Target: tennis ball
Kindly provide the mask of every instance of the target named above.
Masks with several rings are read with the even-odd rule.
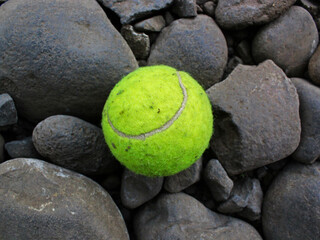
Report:
[[[125,166],[135,173],[147,176],[167,176],[175,174],[189,167],[200,158],[208,145],[213,132],[213,118],[210,102],[204,90],[189,74],[164,65],[139,68],[126,76],[113,88],[104,106],[102,117],[102,127],[106,142],[114,156]]]

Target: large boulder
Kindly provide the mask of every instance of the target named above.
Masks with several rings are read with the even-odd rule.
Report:
[[[76,1],[54,0],[50,1],[36,0],[23,1],[17,0],[10,0],[0,7],[0,13],[0,93],[8,92],[14,100],[19,114],[33,121],[38,121],[55,114],[64,114],[73,115],[88,120],[100,120],[103,106],[108,94],[115,84],[126,74],[137,68],[137,63],[130,49],[122,37],[112,25],[103,10],[95,0],[82,0]]]

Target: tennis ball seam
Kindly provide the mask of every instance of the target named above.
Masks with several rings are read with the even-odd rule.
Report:
[[[164,131],[167,129],[179,118],[186,106],[187,101],[188,97],[186,88],[185,87],[182,82],[181,77],[178,71],[176,71],[176,74],[178,78],[180,87],[182,91],[183,96],[183,100],[180,107],[177,111],[173,117],[164,124],[158,128],[145,133],[144,133],[137,135],[133,135],[127,134],[118,130],[113,124],[111,121],[108,112],[110,111],[107,111],[107,116],[108,122],[113,131],[120,136],[125,138],[141,140],[145,140],[146,138],[156,134]]]

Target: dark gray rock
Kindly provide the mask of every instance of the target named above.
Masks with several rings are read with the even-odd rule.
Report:
[[[252,66],[238,65],[232,73],[222,82],[215,85],[206,91],[213,106],[213,111],[215,118],[215,131],[210,145],[217,155],[220,162],[230,175],[238,174],[275,162],[288,156],[297,148],[299,144],[301,131],[299,113],[299,101],[297,92],[293,84],[286,76],[283,71],[270,60],[268,60],[257,66]]]
[[[42,158],[40,154],[38,153],[33,144],[32,137],[27,137],[27,138],[20,140],[11,141],[6,143],[5,145],[5,149],[8,154],[12,159],[17,158],[35,158],[40,159]]]
[[[211,17],[214,17],[215,15],[215,11],[216,5],[213,1],[209,1],[203,4],[203,9],[206,14]]]
[[[229,75],[239,64],[243,64],[243,63],[242,59],[236,56],[232,57],[231,57],[228,62],[227,66],[225,70],[225,74]]]
[[[311,81],[315,84],[319,86],[320,86],[320,45],[316,50],[314,54],[312,56],[309,62],[308,66],[308,70],[310,77]]]
[[[267,59],[271,59],[279,66],[280,66],[289,77],[295,77],[302,76],[305,70],[309,60],[318,45],[319,38],[317,29],[312,17],[306,10],[298,6],[292,6],[290,9],[274,21],[261,28],[254,38],[252,45],[252,53],[255,61],[259,63]]]
[[[229,177],[224,169],[218,160],[214,159],[211,159],[207,164],[204,170],[204,179],[211,192],[212,196],[215,201],[223,201],[228,199],[232,190],[233,186],[233,182]]]
[[[253,65],[254,63],[251,53],[251,47],[250,43],[246,40],[242,40],[236,47],[236,50],[241,59],[243,60],[244,64]]]
[[[198,201],[189,195],[182,193],[176,193],[174,194],[162,194],[153,201],[149,202],[142,208],[138,212],[134,219],[134,230],[138,240],[163,239],[187,239],[189,240],[194,239],[236,240],[241,239],[260,240],[262,239],[256,230],[250,225],[238,219],[218,214],[208,209]]]
[[[197,15],[197,11],[196,0],[174,0],[174,3],[171,9],[173,13],[182,18],[185,17],[196,17]]]
[[[136,1],[128,0],[99,0],[105,7],[109,8],[117,14],[120,18],[121,24],[128,24],[134,21],[151,16],[157,12],[161,11],[167,8],[172,4],[174,0],[152,0],[154,1],[146,0],[140,0]]]
[[[0,162],[1,164],[4,160],[4,146],[5,142],[1,134],[0,135]]]
[[[108,193],[96,183],[82,175],[39,160],[33,159],[20,158],[5,162],[0,165],[0,233],[2,239],[11,240],[46,239],[66,239],[83,240],[81,239],[96,240],[110,239],[119,240],[128,240],[129,236],[123,219],[117,207]]]
[[[14,102],[10,95],[6,93],[2,94],[0,94],[0,127],[4,127],[17,123],[18,119],[17,113]]]
[[[126,169],[125,170],[122,177],[121,186],[121,200],[124,206],[131,209],[136,208],[140,206],[155,197],[161,190],[163,183],[163,177],[152,178],[141,175],[138,175]]]
[[[19,113],[29,120],[38,121],[56,114],[66,114],[76,116],[82,119],[100,121],[102,108],[111,89],[122,77],[138,67],[137,63],[128,45],[110,22],[105,13],[95,0],[66,1],[58,0],[47,1],[39,0],[22,1],[16,0],[11,0],[0,7],[0,23],[0,93],[8,92],[14,100]]]
[[[312,165],[305,165],[297,163],[289,164],[276,178],[268,190],[264,199],[263,205],[262,222],[264,235],[266,240],[273,240],[277,239],[286,240],[312,240],[319,239],[320,233],[320,199],[319,195],[320,189],[320,162],[316,162]]]
[[[170,25],[175,19],[173,15],[168,11],[166,11],[164,16],[166,23],[166,25]]]
[[[112,156],[105,142],[103,133],[101,129],[76,117],[61,115],[56,115],[48,118],[39,123],[35,128],[32,136],[34,145],[38,152],[52,162],[56,164],[75,171],[86,174],[94,174],[111,173],[117,168],[118,164],[116,160]]]
[[[318,159],[320,155],[320,88],[316,87],[305,80],[297,78],[292,78],[291,80],[295,86],[297,90],[299,97],[300,105],[301,131],[301,139],[298,147],[292,156],[296,160],[303,163],[312,163]]]
[[[183,171],[180,172],[172,176],[170,176],[165,178],[164,187],[165,190],[171,193],[176,193],[181,191],[192,185],[200,180],[202,167],[202,158],[201,158],[197,161],[191,166]]]
[[[292,5],[297,1],[295,0],[289,0],[285,1],[281,0],[263,0],[265,1],[257,0],[219,0],[218,5],[216,9],[216,19],[219,25],[224,28],[233,29],[241,29],[250,26],[255,25],[259,25],[264,24],[270,22],[280,16],[284,12]]]
[[[132,25],[126,25],[121,28],[121,33],[124,38],[127,42],[134,54],[137,59],[145,59],[148,57],[150,50],[150,40],[147,34],[143,33],[139,33],[135,31]]]
[[[320,6],[319,1],[315,0],[301,0],[299,1],[304,8],[310,12],[313,16],[317,16],[318,14],[319,8]]]
[[[162,15],[158,15],[142,21],[135,24],[134,27],[137,31],[146,32],[159,32],[165,27],[166,23],[166,22],[163,16]]]
[[[227,48],[226,41],[221,31],[212,18],[205,15],[199,15],[193,19],[180,19],[173,22],[167,27],[163,29],[153,47],[148,60],[148,65],[165,64],[190,73],[205,89],[220,81],[227,62]]]

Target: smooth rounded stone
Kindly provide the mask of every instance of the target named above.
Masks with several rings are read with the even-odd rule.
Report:
[[[241,220],[215,213],[207,208],[194,198],[184,193],[175,193],[173,194],[162,194],[153,201],[149,202],[142,208],[138,212],[134,219],[134,229],[137,239],[138,240],[163,239],[195,239],[236,240],[241,239],[260,240],[262,239],[258,232],[250,225]]]
[[[32,137],[27,137],[27,138],[20,140],[11,141],[6,143],[5,145],[5,149],[8,154],[11,158],[11,159],[18,158],[33,158],[40,159],[42,158],[35,148],[32,139]]]
[[[313,85],[303,79],[295,78],[291,79],[297,90],[299,97],[300,105],[301,131],[301,139],[298,147],[292,156],[296,160],[300,162],[310,164],[317,160],[320,156],[320,88]]]
[[[171,11],[179,17],[181,18],[188,17],[196,17],[197,15],[197,11],[196,0],[174,0],[174,3],[172,7],[171,6]]]
[[[97,0],[100,2],[106,7],[110,9],[116,13],[120,18],[121,24],[125,25],[140,19],[145,18],[152,15],[157,12],[164,10],[173,4],[174,0],[152,0],[154,1],[146,0],[138,0],[140,1],[134,0],[135,1],[129,0]]]
[[[155,197],[161,190],[163,183],[163,177],[148,177],[141,175],[136,174],[126,168],[122,176],[121,185],[121,200],[123,205],[128,208],[133,209],[138,207]]]
[[[5,143],[4,139],[0,133],[0,162],[1,164],[4,160],[4,147]]]
[[[215,12],[216,4],[214,2],[210,1],[207,2],[203,4],[203,9],[206,14],[211,17],[214,17],[215,16]]]
[[[310,13],[301,7],[297,6],[292,6],[290,9],[274,21],[261,28],[254,38],[252,44],[252,52],[254,60],[259,63],[267,59],[271,59],[279,66],[280,66],[289,77],[295,77],[302,76],[305,70],[309,60],[316,48],[319,40],[318,31],[314,21]]]
[[[109,92],[122,77],[138,67],[137,63],[131,50],[117,30],[112,25],[103,10],[95,0],[68,1],[60,0],[45,1],[41,0],[33,0],[27,1],[11,0],[0,7],[0,89],[0,93],[6,92],[10,94],[15,102],[18,112],[28,120],[37,122],[55,114],[66,114],[76,116],[86,120],[97,121],[101,119],[101,112]]]
[[[310,76],[311,81],[315,84],[319,86],[320,86],[320,45],[316,50],[314,54],[312,56],[309,62],[308,67],[308,72]]]
[[[225,38],[221,31],[212,18],[205,15],[199,15],[195,18],[191,19],[179,19],[173,22],[167,27],[163,29],[152,48],[148,61],[148,65],[166,64],[180,70],[188,72],[193,77],[206,89],[220,81],[225,67],[227,63],[227,47]]]
[[[213,106],[213,110],[215,118],[215,131],[211,142],[211,146],[217,156],[219,161],[230,175],[236,175],[277,161],[287,157],[292,154],[299,144],[301,131],[299,113],[299,101],[297,92],[293,84],[286,76],[283,71],[270,60],[268,60],[256,66],[238,65],[228,78],[207,90],[208,96]]]
[[[103,133],[101,129],[87,122],[75,117],[63,115],[56,115],[45,119],[37,125],[34,129],[32,137],[35,148],[40,154],[52,162],[63,167],[85,174],[95,174],[112,173],[118,167],[118,163],[112,156],[105,142]]]
[[[320,199],[319,195],[320,189],[320,162],[316,162],[312,165],[305,165],[297,163],[291,163],[281,172],[277,176],[268,190],[264,199],[263,206],[262,223],[264,235],[266,240],[273,240],[277,239],[286,240],[312,240],[319,239],[320,233]]]
[[[165,27],[166,23],[166,22],[163,16],[159,15],[147,19],[137,23],[134,26],[135,30],[143,32],[159,32]]]
[[[102,187],[88,178],[82,175],[48,163],[36,159],[20,158],[7,161],[0,165],[0,234],[2,239],[11,240],[40,239],[69,239],[80,240],[84,239],[105,240],[109,239],[120,240],[129,240],[128,232],[120,212],[110,196]]]
[[[223,28],[232,29],[242,29],[254,25],[259,25],[267,23],[272,21],[278,17],[288,9],[292,5],[297,1],[295,0],[289,0],[285,1],[281,0],[263,0],[265,1],[257,0],[219,0],[218,3],[215,14],[217,23]]]
[[[176,174],[165,178],[164,187],[165,190],[171,193],[176,193],[181,191],[185,189],[195,183],[199,181],[201,177],[202,163],[202,158],[198,159],[193,165],[183,171],[180,172]]]
[[[215,159],[211,159],[207,164],[204,170],[204,175],[203,173],[204,179],[205,181],[210,190],[212,196],[215,201],[224,201],[228,199],[230,195],[234,185],[232,180],[230,179],[225,170],[222,166],[219,161]]]
[[[150,40],[148,35],[144,33],[139,33],[135,31],[132,25],[126,25],[121,28],[121,34],[127,42],[134,54],[137,59],[145,59],[148,57],[150,50]]]
[[[5,93],[4,94],[0,94],[0,127],[4,127],[17,123],[18,119],[18,117],[16,109],[14,102],[12,98],[9,94]],[[1,91],[1,86],[0,89]]]

